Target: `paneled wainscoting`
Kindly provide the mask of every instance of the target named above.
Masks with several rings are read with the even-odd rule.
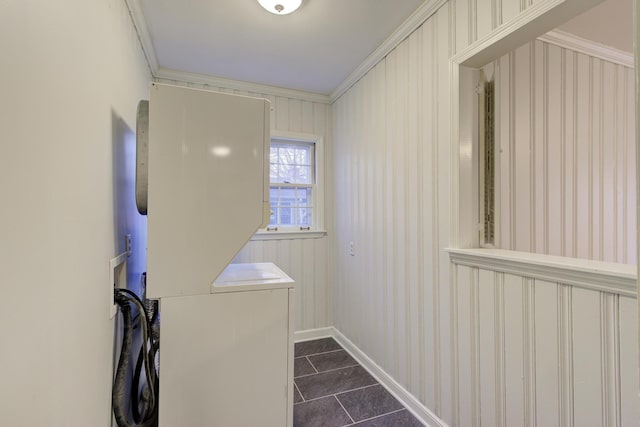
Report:
[[[452,325],[455,380],[453,398],[459,417],[453,425],[481,425],[504,426],[532,425],[545,426],[635,426],[640,418],[638,406],[636,267],[626,265],[496,250],[471,249],[450,251],[454,269],[451,293],[456,303],[453,308]]]
[[[632,266],[502,250],[469,249],[449,250],[453,268],[451,288],[452,362],[453,377],[452,396],[454,419],[445,423],[433,411],[382,368],[380,362],[354,344],[349,337],[334,327],[296,332],[296,342],[331,336],[422,422],[430,426],[577,426],[636,426],[640,416],[638,401],[637,346],[636,267]]]

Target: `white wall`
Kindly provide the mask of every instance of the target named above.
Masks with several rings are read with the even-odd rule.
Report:
[[[634,78],[633,69],[536,40],[527,44],[496,61],[496,82],[498,105],[498,125],[497,140],[500,150],[498,180],[499,248],[624,263],[636,264],[636,194]]]
[[[449,31],[452,9],[446,4],[339,99],[334,103],[334,171],[335,175],[334,316],[336,328],[416,397],[446,421],[451,420],[451,386],[449,260],[443,250],[449,243],[450,120],[448,110],[450,92],[448,84]],[[349,256],[349,241],[355,242],[355,256]]]
[[[451,426],[522,425],[538,417],[538,425],[565,425],[566,417],[573,416],[576,425],[612,425],[617,419],[625,423],[635,414],[635,372],[633,368],[636,312],[632,298],[576,289],[554,283],[539,283],[452,264],[444,249],[449,245],[452,230],[450,204],[451,164],[449,58],[535,4],[527,0],[450,0],[333,104],[335,186],[333,263],[334,323],[337,329],[443,421]],[[575,335],[574,352],[568,355],[553,346],[556,332]],[[574,378],[558,380],[557,371],[547,369],[560,357],[576,369]],[[572,316],[573,329],[557,321],[559,298],[568,292],[573,299],[561,314]],[[571,402],[561,403],[547,391],[571,385]],[[582,358],[584,352],[598,354],[612,348],[625,358],[617,366],[609,356]],[[550,359],[545,351],[524,355],[525,348],[550,346]],[[504,325],[504,337],[493,335],[496,325]],[[602,391],[606,384],[606,401],[593,399]],[[355,242],[356,256],[349,256],[349,241]],[[498,306],[505,310],[498,319],[491,309]],[[619,337],[619,344],[609,346],[612,337]],[[525,324],[523,309],[530,310]],[[502,356],[498,372],[495,362]],[[563,398],[570,395],[563,388]]]
[[[110,426],[111,382],[113,351],[113,320],[109,319],[109,259],[123,250],[122,233],[137,234],[142,223],[132,211],[131,150],[137,101],[146,97],[149,74],[127,8],[122,0],[48,2],[50,1],[0,1],[0,130],[0,193],[2,197],[0,216],[0,263],[2,295],[0,302],[0,334],[3,344],[0,353],[0,424],[16,426]],[[133,270],[138,269],[144,247],[137,245]]]
[[[274,238],[270,235],[268,240],[257,238],[250,241],[235,258],[234,262],[274,262],[296,281],[295,330],[308,330],[332,325],[331,316],[331,291],[330,268],[328,250],[332,227],[331,215],[333,203],[332,195],[333,177],[332,171],[331,108],[330,104],[286,96],[278,96],[195,83],[187,83],[174,80],[158,79],[159,82],[181,85],[229,93],[268,98],[272,104],[271,129],[277,131],[296,132],[317,135],[323,138],[325,190],[325,228],[329,231],[328,236],[312,238]]]

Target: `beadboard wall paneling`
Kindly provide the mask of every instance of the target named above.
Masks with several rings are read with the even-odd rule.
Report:
[[[274,262],[296,281],[295,331],[320,328],[332,325],[331,267],[328,249],[331,236],[331,232],[326,237],[302,239],[251,240],[237,255],[234,262]],[[333,200],[332,192],[333,184],[332,162],[333,158],[331,139],[331,106],[324,103],[238,90],[221,87],[163,79],[157,79],[158,82],[236,94],[269,98],[272,107],[271,122],[271,129],[277,131],[298,132],[323,136],[324,151],[325,181],[325,208],[324,217],[326,230],[332,230],[331,215],[326,214],[332,212]]]
[[[450,315],[449,260],[443,251],[449,240],[448,190],[450,157],[448,108],[449,102],[448,72],[450,8],[447,3],[333,104],[335,196],[334,220],[336,233],[332,252],[334,257],[335,326],[405,388],[444,419],[451,419]],[[350,242],[354,242],[355,254],[349,254]]]
[[[623,263],[636,263],[636,241],[635,226],[636,212],[634,103],[633,98],[634,77],[632,69],[543,42],[533,41],[495,61],[497,89],[498,129],[497,136],[500,149],[497,205],[500,215],[498,248]]]
[[[581,309],[571,301],[571,287],[512,275],[453,266],[444,252],[451,238],[450,187],[451,183],[450,98],[448,59],[538,2],[527,0],[451,0],[335,101],[332,107],[334,138],[334,204],[335,237],[331,249],[334,266],[334,326],[399,383],[450,426],[552,424],[570,425],[590,396],[574,395],[582,374],[573,370],[573,314]],[[500,190],[524,187],[528,192],[500,200],[500,215],[517,211],[518,221],[534,225],[523,229],[512,221],[501,222],[500,235],[514,247],[540,245],[552,253],[577,248],[580,228],[569,220],[575,216],[581,222],[582,178],[599,180],[574,165],[585,152],[578,147],[580,130],[566,123],[585,103],[570,104],[573,94],[567,85],[550,77],[556,73],[571,73],[580,66],[568,61],[566,51],[520,49],[494,63],[495,73],[509,77],[505,88],[498,86],[499,103],[513,107],[523,102],[535,105],[538,110],[501,119],[498,132],[505,161],[501,163]],[[627,157],[627,162],[614,183],[604,179],[595,197],[588,198],[591,217],[615,219],[599,205],[607,188],[622,182],[629,190],[617,211],[619,215],[635,203],[631,178],[636,173]],[[630,229],[632,214],[625,215],[616,247],[632,259],[631,242],[623,234]],[[589,158],[608,166],[622,155],[608,156],[597,151]],[[564,134],[571,136],[572,146],[553,145],[548,142]],[[575,174],[558,173],[566,163],[572,166]],[[541,110],[543,100],[555,109]],[[534,157],[522,155],[534,146]],[[546,92],[534,92],[536,86],[546,87]],[[548,238],[557,235],[565,236],[556,242]],[[591,416],[592,407],[579,416]],[[555,314],[545,315],[550,306]],[[544,194],[546,202],[537,201]],[[351,241],[356,251],[349,251]]]
[[[450,0],[449,3],[453,12],[452,16],[455,30],[451,35],[456,38],[453,45],[454,53],[460,52],[473,43],[482,38],[488,35],[499,26],[518,16],[522,12],[539,0]]]
[[[637,312],[635,299],[615,294],[461,265],[456,265],[454,287],[457,298],[456,336],[457,348],[454,360],[457,382],[454,398],[457,410],[451,425],[469,426],[486,424],[510,426],[523,425],[568,426],[596,425],[609,426],[635,426],[640,413],[637,403],[638,377],[635,363],[637,359],[636,332]]]

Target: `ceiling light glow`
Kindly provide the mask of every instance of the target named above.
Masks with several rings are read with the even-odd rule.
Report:
[[[290,13],[294,11],[300,7],[302,0],[257,0],[263,8],[272,13],[278,15],[285,15]]]

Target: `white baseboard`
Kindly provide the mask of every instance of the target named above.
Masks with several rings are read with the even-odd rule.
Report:
[[[372,360],[339,331],[332,327],[318,329],[301,331],[295,332],[295,341],[299,342],[328,337],[332,337],[364,368],[417,418],[424,424],[429,427],[449,427],[446,423],[440,419]]]
[[[313,340],[323,338],[330,337],[334,337],[335,328],[331,327],[327,327],[323,328],[313,329],[298,331],[294,332],[294,342],[301,342]]]

